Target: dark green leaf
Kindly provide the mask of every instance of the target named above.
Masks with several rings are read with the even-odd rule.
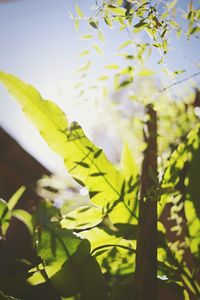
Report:
[[[98,29],[98,22],[91,18],[90,17],[89,23],[93,28]]]

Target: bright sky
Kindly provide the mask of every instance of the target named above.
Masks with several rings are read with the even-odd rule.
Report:
[[[96,112],[95,102],[90,100],[94,100],[96,92],[88,92],[87,101],[78,102],[75,100],[76,90],[74,86],[77,79],[74,72],[77,67],[83,65],[87,58],[77,58],[83,50],[88,49],[96,41],[81,41],[80,36],[91,31],[86,22],[81,24],[80,32],[76,33],[74,27],[74,23],[69,16],[68,11],[74,12],[74,6],[76,2],[82,8],[86,15],[90,15],[89,7],[94,3],[94,0],[22,0],[20,1],[15,1],[0,5],[0,39],[1,43],[0,52],[0,69],[16,75],[25,81],[36,87],[41,93],[43,97],[56,101],[66,112],[70,119],[77,119],[84,128],[89,132],[91,125],[98,121],[98,116]],[[24,146],[33,155],[47,167],[51,170],[58,170],[62,165],[61,160],[50,151],[48,147],[31,124],[26,119],[18,106],[10,98],[4,88],[0,87],[0,125],[4,128]],[[187,73],[185,77],[197,72],[196,63],[199,58],[199,40],[193,40],[192,45],[181,39],[175,46],[180,52],[171,52],[167,61],[172,70],[183,69],[187,69]],[[127,33],[120,34],[116,31],[103,26],[103,30],[106,36],[106,41],[103,47],[107,56],[101,57],[93,52],[90,59],[96,62],[93,71],[88,80],[92,83],[98,77],[102,75],[101,72],[105,64],[110,64],[118,59],[115,55],[116,49],[121,43],[127,39]],[[187,1],[181,1],[181,5],[185,6]],[[97,34],[94,29],[91,34]],[[157,67],[155,62],[153,68]]]

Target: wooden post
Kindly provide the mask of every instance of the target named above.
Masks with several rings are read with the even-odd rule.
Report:
[[[157,115],[152,105],[146,105],[146,111],[148,118],[144,132],[144,138],[146,143],[146,147],[143,160],[141,176],[141,186],[139,206],[138,237],[137,235],[136,263],[136,300],[156,300],[157,288],[156,282],[157,280],[157,201],[155,196],[155,192],[157,184]]]

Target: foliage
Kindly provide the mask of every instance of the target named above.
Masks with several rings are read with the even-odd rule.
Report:
[[[24,111],[38,127],[42,135],[53,149],[62,155],[70,173],[76,176],[77,181],[88,188],[95,207],[83,207],[62,217],[58,211],[50,205],[43,205],[38,212],[39,218],[37,222],[35,236],[38,256],[43,260],[37,267],[29,271],[34,274],[28,280],[33,284],[40,284],[48,278],[61,296],[72,296],[78,293],[87,294],[87,299],[94,297],[92,290],[95,285],[99,290],[100,299],[107,298],[102,277],[95,261],[95,257],[103,272],[109,278],[110,292],[112,296],[112,290],[118,284],[118,280],[131,275],[134,270],[137,212],[137,196],[138,192],[137,175],[137,168],[134,162],[129,167],[126,163],[123,172],[116,169],[106,158],[102,150],[97,148],[87,138],[78,124],[72,124],[68,130],[67,120],[62,112],[54,103],[42,99],[38,92],[15,77],[1,72],[1,80],[9,89],[13,95],[22,105]],[[197,235],[193,236],[194,232],[192,215],[198,216],[198,203],[190,195],[196,195],[197,188],[194,180],[189,180],[194,172],[190,171],[196,166],[196,157],[200,142],[199,125],[195,126],[189,134],[186,141],[181,144],[173,153],[167,167],[160,187],[156,192],[163,194],[161,201],[158,205],[164,207],[167,198],[180,199],[183,189],[178,190],[178,181],[183,167],[187,163],[191,166],[188,170],[189,183],[186,187],[188,200],[181,204],[188,209],[186,216],[189,221],[189,236],[185,238],[190,240],[191,251],[196,256],[199,252],[199,239]],[[199,286],[187,267],[182,257],[183,251],[177,254],[178,245],[169,247],[162,228],[158,256],[160,276],[167,276],[166,285],[173,280],[175,286],[186,287],[194,294],[199,293]],[[122,162],[130,161],[131,154],[126,145]],[[91,223],[86,222],[87,218],[96,218],[98,217],[95,224],[91,219]],[[84,270],[87,270],[88,283],[84,279]],[[71,229],[78,230],[77,236],[73,236]],[[79,273],[76,279],[76,270],[78,265]],[[82,288],[78,287],[77,279],[81,284]],[[57,120],[61,116],[61,125]],[[91,282],[91,291],[87,291]],[[66,277],[69,284],[69,287],[65,281]],[[176,199],[176,207],[179,204]]]
[[[14,217],[18,219],[24,223],[31,234],[33,233],[32,216],[26,211],[22,209],[16,209],[15,207],[20,199],[26,188],[22,186],[9,200],[7,203],[4,199],[0,199],[0,236],[1,238],[5,238],[9,225],[11,218]]]
[[[78,184],[88,189],[90,200],[82,206],[69,209],[57,208],[49,199],[43,199],[34,215],[34,221],[27,212],[14,208],[23,191],[23,187],[7,202],[0,200],[0,222],[1,234],[5,239],[11,216],[17,217],[27,226],[34,240],[33,246],[39,260],[29,268],[28,283],[35,286],[47,283],[53,288],[58,298],[87,300],[94,299],[108,299],[115,300],[123,298],[127,300],[134,298],[136,288],[135,277],[139,203],[142,180],[140,168],[140,160],[134,157],[129,145],[125,142],[121,159],[121,166],[116,166],[109,161],[102,149],[98,147],[85,135],[84,131],[77,122],[70,123],[62,110],[52,101],[43,99],[39,92],[33,87],[14,76],[0,71],[0,81],[20,105],[25,114],[36,127],[51,149],[62,157],[69,173]],[[157,259],[158,263],[157,278],[158,294],[169,289],[177,299],[200,298],[200,284],[198,280],[200,269],[200,211],[198,189],[198,174],[199,170],[200,130],[199,121],[194,112],[194,102],[169,102],[167,97],[159,101],[153,94],[148,101],[144,96],[139,101],[143,108],[148,103],[153,103],[160,117],[158,121],[158,156],[160,160],[158,169],[159,181],[156,174],[149,168],[145,171],[154,183],[146,197],[158,202],[158,219],[157,223],[158,243]],[[188,39],[198,36],[200,12],[190,3],[187,13],[182,16],[188,20],[188,27],[186,31],[172,18],[176,11],[176,0],[169,3],[137,1],[123,1],[96,1],[94,16],[85,17],[81,7],[75,6],[76,16],[71,16],[75,21],[76,30],[78,30],[80,21],[87,21],[92,30],[98,32],[100,40],[104,38],[99,26],[102,19],[110,29],[116,22],[122,32],[125,28],[131,36],[144,31],[150,35],[151,43],[134,43],[132,38],[123,42],[118,48],[119,52],[133,45],[135,53],[123,53],[123,59],[129,64],[122,68],[117,64],[106,65],[106,70],[114,70],[114,85],[118,91],[131,85],[136,77],[150,77],[155,72],[145,67],[145,60],[151,53],[153,47],[159,49],[161,56],[159,64],[165,64],[165,56],[169,50],[167,34],[173,29],[177,35],[185,34]],[[78,71],[81,77],[90,67],[92,62],[88,61]],[[162,213],[169,209],[168,218],[174,223],[168,227]],[[103,55],[101,47],[94,43],[93,48],[98,54]],[[104,74],[98,78],[99,82],[105,81],[110,77]],[[142,129],[149,120],[140,123],[140,140],[142,133]],[[147,146],[144,141],[140,141],[139,152]],[[170,132],[168,140],[166,136],[174,121],[174,131]],[[81,53],[81,58],[89,55],[89,49]],[[92,35],[87,33],[82,39],[91,39]],[[174,233],[175,241],[170,241],[170,233]],[[187,256],[195,263],[189,266]],[[178,75],[183,72],[177,70],[174,75]],[[149,138],[144,134],[146,143]],[[136,100],[132,94],[132,100]]]

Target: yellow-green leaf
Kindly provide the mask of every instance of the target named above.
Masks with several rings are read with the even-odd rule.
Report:
[[[124,8],[115,6],[113,5],[107,5],[106,10],[107,11],[111,13],[113,13],[114,17],[115,15],[118,16],[125,16],[126,10]]]
[[[93,35],[89,34],[85,34],[87,35],[83,35],[79,38],[84,39],[89,39],[93,38]]]
[[[74,122],[69,125],[67,118],[62,110],[54,103],[48,100],[43,99],[37,90],[30,85],[26,84],[15,76],[0,72],[0,82],[7,88],[9,92],[21,106],[24,112],[37,128],[42,136],[51,148],[54,151],[62,157],[69,172],[74,179],[81,184],[87,187],[90,193],[91,200],[96,204],[102,207],[105,213],[114,210],[117,205],[121,202],[124,205],[128,212],[130,218],[131,210],[125,205],[124,201],[128,203],[134,199],[128,199],[124,200],[124,194],[125,184],[123,175],[120,173],[106,157],[103,151],[97,147],[87,138],[79,124]],[[83,166],[83,163],[88,166],[87,168]],[[113,222],[117,222],[117,220],[113,218]]]
[[[75,19],[75,28],[78,33],[79,27],[79,20],[77,19]]]
[[[149,76],[151,76],[155,74],[155,71],[147,69],[144,69],[138,72],[138,76],[144,77]]]
[[[21,186],[23,187],[19,188],[9,200],[8,203],[8,207],[11,212],[12,210],[16,205],[19,200],[23,194],[25,190],[25,186]]]
[[[99,208],[90,206],[81,206],[68,213],[61,221],[61,225],[63,228],[72,229],[85,229],[90,228],[95,226],[101,222],[103,217],[101,210]]]
[[[31,235],[33,232],[33,227],[32,218],[31,214],[24,210],[20,209],[16,209],[12,211],[12,216],[16,218],[22,222],[24,223],[24,224],[28,229]]]
[[[77,13],[78,17],[83,18],[84,16],[83,12],[82,11],[78,5],[76,3],[75,8],[75,9]]]
[[[120,45],[121,46],[117,49],[120,50],[121,50],[131,44],[133,43],[131,42],[133,41],[129,40],[127,41],[126,41]]]
[[[119,65],[113,64],[105,66],[106,69],[119,69]]]
[[[103,55],[103,51],[99,45],[98,44],[94,44],[93,47],[98,54],[102,56]]]
[[[127,143],[125,143],[123,148],[121,160],[121,165],[122,171],[124,175],[126,180],[128,181],[129,180],[131,176],[135,179],[137,178],[138,174],[138,167],[135,160],[132,152],[129,147]]]
[[[85,51],[81,52],[79,56],[82,57],[87,55],[91,52],[88,50],[83,50]]]

